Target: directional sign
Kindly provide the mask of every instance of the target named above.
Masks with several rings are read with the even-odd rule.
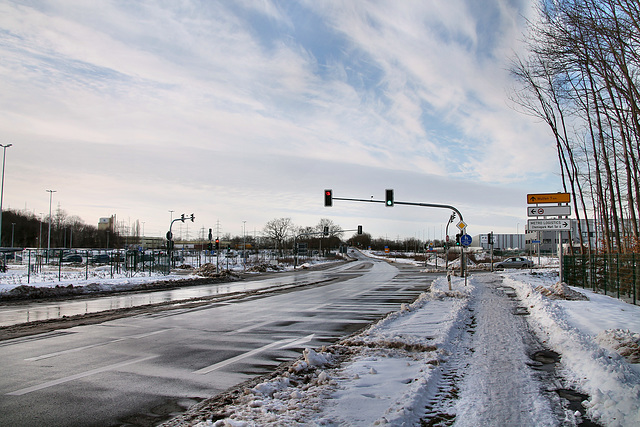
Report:
[[[528,222],[528,231],[566,231],[570,230],[571,223],[571,219],[548,219],[534,220],[530,219]]]
[[[472,242],[472,238],[470,235],[466,234],[465,234],[461,236],[460,241],[463,246],[469,246]]]
[[[571,215],[571,206],[561,206],[541,207],[531,206],[527,208],[527,214],[529,217],[540,216],[567,216]]]
[[[550,203],[570,203],[571,199],[569,193],[545,193],[541,194],[527,194],[527,201],[529,204]]]

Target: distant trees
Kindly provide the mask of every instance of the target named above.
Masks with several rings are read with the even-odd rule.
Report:
[[[222,241],[236,248],[242,247],[246,244],[254,248],[275,248],[283,257],[285,249],[293,247],[294,238],[299,235],[298,243],[307,243],[309,249],[320,250],[324,252],[333,251],[343,243],[343,228],[330,219],[322,218],[315,226],[295,227],[291,218],[276,218],[266,223],[261,236],[250,235],[236,236],[227,233],[220,237]],[[140,233],[140,224],[137,220],[133,222],[131,227],[123,228],[124,232],[119,232],[117,227],[114,231],[100,230],[95,226],[86,224],[79,216],[70,215],[58,208],[51,218],[51,248],[125,248],[131,244],[137,244]],[[17,248],[46,248],[48,244],[48,232],[49,220],[48,216],[41,218],[27,211],[5,210],[3,214],[2,247],[9,247],[12,243]],[[368,233],[360,235],[353,233],[346,243],[365,249],[383,250],[386,246],[393,250],[407,251],[422,250],[424,243],[413,238],[391,240],[384,238],[373,239]],[[204,230],[199,240],[205,241]],[[328,236],[324,235],[325,226],[328,230]]]
[[[37,247],[46,248],[49,243],[48,234],[49,221],[48,216],[41,219],[31,213],[11,210],[3,211],[2,236],[1,246],[8,247],[13,243],[13,247]],[[85,224],[79,216],[68,216],[64,210],[58,209],[51,217],[51,247],[57,248],[62,247],[106,247],[105,233],[98,231],[97,227]]]
[[[571,193],[577,218],[595,217],[602,231],[598,239],[604,252],[640,252],[639,224],[640,220],[640,86],[640,3],[636,0],[564,0],[548,1],[540,0],[538,7],[539,19],[531,23],[528,42],[529,57],[515,59],[512,71],[523,87],[514,93],[513,99],[521,111],[541,119],[548,125],[555,139],[564,190]],[[580,230],[580,239],[588,232],[596,232],[600,230]]]

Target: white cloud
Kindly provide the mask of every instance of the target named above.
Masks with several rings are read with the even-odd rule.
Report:
[[[497,0],[479,8],[465,1],[393,2],[222,2],[185,0],[166,4],[68,1],[52,3],[0,4],[0,112],[0,126],[14,145],[9,159],[24,170],[47,171],[46,180],[9,169],[5,198],[15,206],[41,204],[43,185],[58,186],[63,208],[90,221],[102,215],[95,208],[130,206],[129,215],[160,225],[170,202],[163,197],[162,187],[187,206],[190,198],[204,210],[217,210],[210,201],[202,202],[210,192],[225,196],[225,218],[246,217],[249,210],[262,223],[291,211],[322,215],[318,190],[334,183],[357,189],[359,179],[398,189],[429,188],[430,181],[446,187],[451,177],[471,180],[469,187],[505,181],[513,189],[535,177],[544,186],[554,166],[553,149],[539,148],[546,135],[543,127],[507,107],[505,91],[510,85],[507,55],[519,46],[514,41],[521,28],[523,7]],[[132,155],[112,157],[111,162],[93,161],[118,150]],[[117,182],[117,192],[103,182]],[[43,155],[28,155],[35,148]]]

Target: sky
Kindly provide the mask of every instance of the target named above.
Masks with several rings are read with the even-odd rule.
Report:
[[[396,201],[453,205],[461,212],[469,234],[522,232],[526,224],[526,194],[562,191],[553,139],[545,125],[516,111],[509,98],[516,84],[508,70],[515,53],[522,53],[526,18],[533,18],[532,2],[524,0],[450,1],[204,1],[16,1],[0,0],[0,144],[13,144],[6,151],[2,207],[48,215],[51,189],[53,211],[59,208],[92,224],[113,215],[127,226],[139,220],[146,236],[164,236],[173,217],[194,213],[196,220],[180,230],[184,239],[212,227],[214,234],[259,234],[269,220],[289,217],[297,226],[314,226],[326,217],[347,230],[360,226],[374,237],[441,239],[452,211],[445,209],[335,201],[333,207],[324,207],[323,189],[332,189],[335,197],[383,200],[386,188],[394,189]]]

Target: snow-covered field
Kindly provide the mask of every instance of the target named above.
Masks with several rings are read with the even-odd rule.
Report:
[[[204,264],[199,268],[172,269],[171,274],[155,271],[127,271],[122,268],[116,269],[109,265],[85,267],[81,266],[65,265],[60,269],[56,266],[45,267],[37,273],[28,273],[25,265],[9,265],[7,271],[0,274],[0,295],[9,293],[19,287],[50,288],[61,288],[68,287],[85,288],[86,293],[97,292],[122,291],[145,284],[202,278],[204,269],[208,275],[213,269],[215,273],[215,258],[212,264]],[[269,271],[283,271],[292,270],[294,266],[287,264],[280,265],[268,264],[250,264],[244,265],[240,262],[227,263],[223,260],[220,264],[219,271],[237,273],[254,273],[260,266]],[[308,260],[297,267],[298,269],[336,261],[320,259]],[[191,260],[187,259],[185,265]]]
[[[489,284],[498,282],[514,290],[519,304],[531,313],[526,317],[541,344],[561,355],[556,369],[564,387],[589,395],[583,404],[589,418],[604,426],[640,426],[640,369],[638,363],[640,336],[640,308],[612,298],[580,290],[589,300],[554,299],[567,288],[554,287],[558,273],[503,272],[472,275],[466,287],[462,278],[453,278],[451,291],[445,278],[438,279],[430,292],[357,335],[325,349],[306,349],[302,357],[285,374],[249,389],[221,414],[201,412],[197,426],[331,425],[418,425],[434,408],[434,400],[443,398],[442,385],[447,383],[446,376],[454,362],[459,364],[461,378],[452,387],[447,397],[450,401],[448,408],[440,402],[440,417],[446,416],[458,425],[579,425],[581,413],[565,405],[560,412],[551,409],[549,386],[541,383],[528,367],[532,362],[523,352],[517,330],[511,331],[519,345],[506,345],[502,342],[512,326],[499,327],[481,320],[510,322],[514,315],[499,305],[476,301],[487,297]],[[486,369],[497,362],[506,364],[504,382]],[[464,331],[474,328],[475,335],[468,334],[468,349],[462,346]],[[487,388],[492,396],[500,396],[500,400],[491,400]],[[177,419],[170,425],[181,425]]]

